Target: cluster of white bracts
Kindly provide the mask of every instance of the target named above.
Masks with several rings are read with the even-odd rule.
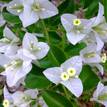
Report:
[[[23,39],[23,41],[22,46],[20,39],[7,27],[5,27],[4,32],[4,38],[0,39],[0,61],[1,59],[0,65],[5,68],[4,72],[1,73],[1,74],[6,76],[6,80],[7,84],[9,87],[18,86],[23,82],[27,74],[31,71],[33,62],[43,58],[46,56],[49,50],[49,47],[47,43],[42,42],[38,42],[38,41],[37,37],[33,34],[29,33],[26,33]],[[32,101],[32,97],[27,95],[22,92],[16,92],[13,94],[11,94],[5,95],[7,91],[4,91],[4,97],[6,100],[4,100],[4,106],[5,104],[5,103],[11,105],[8,107],[19,106],[20,104],[20,107],[28,107],[29,105]],[[10,98],[11,97],[12,97],[11,99],[13,99],[11,102]],[[35,90],[30,91],[33,92],[35,92]],[[20,95],[17,97],[18,93]],[[23,99],[26,97],[27,97],[27,99]],[[14,99],[15,97],[16,95],[16,99]],[[7,103],[7,99],[9,102]],[[28,92],[27,90],[26,92]],[[23,97],[22,95],[23,93]]]
[[[81,49],[80,54],[79,56],[75,56],[71,58],[66,61],[59,67],[55,67],[46,69],[43,73],[50,81],[56,84],[61,84],[63,85],[71,92],[77,97],[78,97],[82,94],[83,90],[83,86],[81,81],[79,77],[79,75],[81,72],[83,64],[87,64],[93,67],[93,66],[98,68],[102,75],[104,71],[102,66],[101,63],[106,61],[106,55],[104,52],[102,55],[102,49],[104,45],[105,42],[107,42],[107,24],[104,18],[103,13],[104,15],[104,10],[103,5],[99,3],[99,9],[97,17],[92,18],[87,20],[85,19],[80,19],[75,16],[76,15],[68,14],[64,14],[61,16],[61,20],[62,24],[66,31],[67,38],[70,43],[74,45],[81,42],[85,42],[87,46],[82,51]],[[22,83],[26,77],[27,74],[31,71],[33,62],[43,58],[48,54],[49,48],[48,44],[43,42],[38,42],[38,41],[37,37],[33,34],[26,32],[23,39],[22,44],[19,38],[7,27],[5,27],[3,35],[4,33],[4,38],[0,39],[0,65],[5,68],[4,72],[1,74],[6,76],[6,82],[9,87],[17,86],[18,85]],[[14,0],[7,5],[7,10],[11,13],[15,15],[18,15],[19,17],[22,22],[23,27],[26,27],[37,22],[39,19],[43,19],[51,17],[57,14],[58,14],[58,10],[52,3],[47,0]],[[7,88],[5,86],[4,91],[4,97],[5,99],[3,105],[6,107],[20,106],[21,107],[29,107],[31,102],[38,97],[37,96],[37,90],[27,90],[23,92],[18,91],[12,94],[8,92]],[[92,99],[90,100],[94,100],[99,102],[107,106],[107,91],[105,87],[100,83],[99,82],[97,89],[94,94]],[[2,20],[2,26],[5,22],[2,17],[0,20]],[[43,107],[47,107],[45,103],[42,104],[45,104]],[[34,107],[38,106],[34,105]],[[104,90],[103,92],[101,91]]]

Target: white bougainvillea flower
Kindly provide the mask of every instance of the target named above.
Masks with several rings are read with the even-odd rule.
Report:
[[[94,93],[93,96],[93,98],[91,98],[91,101],[95,101],[102,104],[106,107],[107,107],[107,86],[105,86],[100,82],[99,81],[97,88]]]
[[[38,92],[39,91],[35,90],[30,89],[23,92],[19,91],[18,91],[13,94],[12,93],[12,98],[15,106],[16,104],[17,106],[20,105],[22,107],[23,104],[23,107],[28,107],[29,103],[30,104],[34,99],[36,103],[36,100],[35,100],[37,96]]]
[[[32,68],[31,60],[24,57],[23,53],[20,52],[22,51],[18,51],[18,54],[11,58],[11,59],[2,54],[0,54],[0,60],[4,60],[0,62],[0,65],[4,67],[5,69],[6,70],[2,73],[6,76],[6,81],[8,86],[10,87],[14,86],[19,82],[21,82],[19,81],[23,79],[21,78],[23,78],[29,73]]]
[[[17,46],[20,42],[19,38],[7,27],[5,27],[3,33],[4,38],[0,39],[0,51],[1,53],[5,53],[7,55],[11,55],[15,54],[18,49],[18,46]]]
[[[103,63],[102,59],[103,60],[106,60],[102,58],[104,58],[104,56],[102,57],[101,51],[101,47],[97,47],[99,46],[95,44],[91,44],[89,45],[85,48],[80,51],[80,55],[84,63],[90,65],[91,67],[95,67],[99,70],[102,75],[104,74],[104,70],[102,65],[98,63]]]
[[[90,32],[90,30],[89,21],[85,19],[81,19],[77,18],[78,17],[71,14],[64,14],[61,16],[61,20],[62,24],[64,27],[65,28],[67,37],[69,42],[74,45],[78,43],[79,42],[84,39],[88,32]]]
[[[41,59],[46,56],[49,50],[49,47],[47,43],[42,42],[38,42],[38,41],[35,35],[34,35],[30,33],[26,33],[24,37],[22,47],[23,55],[24,55],[29,58],[33,60],[36,60]]]
[[[6,21],[4,19],[1,13],[0,14],[0,27],[4,25]]]
[[[103,13],[104,15],[104,8],[102,4],[100,2],[99,4],[99,8],[97,17],[92,18],[90,19],[91,23],[90,22],[91,26],[95,27],[96,26],[102,22],[103,19],[104,21]]]
[[[104,42],[100,39],[97,33],[92,32],[91,31],[88,35],[83,41],[84,42],[88,45],[87,46],[91,44],[96,44],[97,45],[97,49],[95,50],[100,51],[101,51],[101,50],[104,46]]]
[[[95,44],[91,44],[89,45],[85,48],[80,51],[80,55],[84,63],[88,64],[93,63],[100,63],[101,61],[100,51],[97,51],[97,45]]]
[[[24,27],[26,27],[32,24],[37,22],[39,19],[43,19],[51,17],[57,14],[58,14],[58,10],[50,1],[46,0],[14,0],[8,4],[7,9],[7,10],[13,14],[18,15],[22,22]]]
[[[102,4],[100,2],[99,5],[99,9],[97,17],[95,17],[91,19],[90,19],[92,30],[97,33],[97,37],[98,36],[105,42],[107,42],[107,24],[105,19],[103,15],[104,13],[104,8]]]
[[[35,99],[37,98],[38,92],[35,88],[35,91],[34,89],[30,89],[23,92],[21,91],[17,91],[14,93],[13,94],[9,93],[9,92],[5,86],[4,89],[4,102],[8,102],[8,106],[9,105],[8,107],[15,107],[15,106],[22,107],[29,107],[31,102],[34,101],[35,101],[36,104],[36,100]]]
[[[52,82],[56,84],[62,83],[60,84],[62,84],[71,92],[77,97],[78,97],[82,94],[83,88],[82,83],[78,76],[79,76],[80,73],[82,69],[82,60],[80,56],[76,56],[74,57],[73,57],[64,62],[61,66],[62,67],[57,67],[49,68],[47,69],[43,72],[46,77]]]

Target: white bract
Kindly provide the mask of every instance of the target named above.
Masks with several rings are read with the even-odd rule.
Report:
[[[1,13],[0,14],[0,27],[4,25],[6,21],[4,19]]]
[[[101,50],[104,46],[104,42],[100,39],[97,33],[91,32],[90,32],[87,37],[82,41],[85,42],[87,46],[92,44],[96,44],[97,49],[95,50],[100,51],[101,51]]]
[[[36,90],[32,89],[30,89],[23,91],[25,92],[19,91],[17,91],[14,93],[13,94],[9,93],[8,89],[5,87],[4,88],[4,99],[3,103],[5,106],[4,107],[16,107],[14,106],[21,107],[30,107],[30,105],[32,102],[36,103],[36,99],[38,94],[38,90],[34,89]],[[7,103],[7,106],[6,105]]]
[[[107,24],[105,19],[103,15],[104,13],[104,8],[102,4],[100,2],[99,4],[99,9],[97,17],[95,17],[91,19],[90,20],[91,24],[92,22],[91,27],[92,27],[92,31],[97,33],[97,34],[100,38],[101,39],[105,42],[107,42]]]
[[[100,82],[99,82],[96,90],[94,91],[93,98],[91,98],[91,101],[95,101],[102,104],[106,107],[107,107],[107,86],[105,86]]]
[[[82,58],[83,62],[88,64],[93,63],[100,63],[101,62],[101,58],[100,53],[101,49],[100,51],[97,51],[97,45],[95,44],[91,44],[89,45],[80,51],[80,55]]]
[[[78,56],[74,56],[76,57],[73,57],[69,59],[62,64],[61,63],[61,67],[57,67],[49,68],[47,69],[43,72],[46,77],[52,82],[56,84],[62,83],[60,84],[62,84],[71,92],[77,97],[78,97],[82,94],[83,88],[82,83],[78,76],[79,76],[80,73],[82,69],[82,59]]]
[[[11,55],[15,54],[18,49],[18,45],[20,42],[19,38],[7,27],[5,27],[3,33],[3,37],[5,38],[1,38],[0,41],[0,52],[3,53],[4,53],[9,56],[10,55]]]
[[[91,31],[89,30],[91,30],[89,25],[89,21],[85,19],[81,19],[77,18],[77,16],[70,14],[64,14],[61,16],[61,20],[62,24],[64,27],[66,31],[66,33],[68,40],[71,44],[75,45],[86,37],[87,33]]]
[[[49,50],[49,47],[47,43],[42,42],[38,42],[38,41],[35,35],[34,35],[30,33],[26,33],[23,40],[22,49],[23,55],[24,55],[30,59],[32,60],[36,60],[44,58],[47,54]]]
[[[43,98],[41,97],[40,97],[37,99],[36,106],[33,107],[48,107]]]
[[[102,55],[101,52],[101,47],[98,47],[98,43],[97,45],[95,44],[91,44],[89,45],[80,51],[80,55],[82,59],[85,64],[89,64],[91,67],[95,67],[101,72],[102,76],[104,72],[103,66],[100,64],[98,63],[103,63],[104,60],[105,62],[105,56],[100,56]]]
[[[37,22],[39,19],[43,19],[51,17],[57,14],[58,14],[58,10],[50,1],[46,0],[14,0],[10,2],[7,7],[7,10],[11,13],[15,15],[18,15],[22,22],[24,27],[26,27],[32,24]]]
[[[17,55],[13,56],[15,57],[9,58],[2,54],[0,54],[0,61],[1,59],[0,65],[4,67],[5,69],[5,70],[2,74],[6,76],[6,81],[8,86],[10,87],[15,86],[18,82],[19,84],[21,80],[29,73],[32,68],[31,60],[24,57],[23,55],[24,54],[20,52],[22,51],[18,51]]]

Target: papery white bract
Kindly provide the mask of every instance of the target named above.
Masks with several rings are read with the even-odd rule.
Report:
[[[15,53],[16,55],[16,52],[18,49],[19,48],[18,45],[20,42],[19,38],[7,27],[5,27],[3,33],[3,37],[5,38],[0,39],[0,51],[1,53],[5,53],[5,55],[10,56],[14,55]]]
[[[12,1],[8,4],[7,9],[10,13],[17,15],[19,15],[19,19],[20,18],[22,22],[24,27],[26,27],[32,24],[37,22],[39,19],[43,19],[51,17],[57,14],[58,14],[58,10],[50,1],[46,0],[29,0],[31,1],[27,0],[14,0]]]
[[[40,106],[41,107],[49,107],[47,105],[42,97],[39,97],[37,103],[36,102],[36,107]],[[35,106],[34,105],[34,107],[35,107]]]
[[[74,45],[78,43],[79,42],[84,39],[88,32],[90,32],[90,30],[91,30],[89,25],[89,21],[85,19],[78,19],[77,16],[70,14],[63,14],[61,17],[61,21],[64,28],[65,28],[67,37],[69,42]]]
[[[77,56],[73,57],[64,62],[61,66],[62,67],[57,67],[49,68],[47,69],[43,72],[46,77],[52,82],[56,84],[62,83],[60,84],[62,84],[77,97],[78,97],[82,94],[83,88],[82,83],[80,79],[78,77],[82,69],[82,61],[81,57]]]
[[[90,24],[92,28],[92,31],[98,34],[96,35],[99,36],[100,39],[102,39],[102,41],[107,42],[107,24],[105,19],[103,15],[104,13],[104,8],[102,4],[100,2],[99,5],[99,9],[97,17],[91,18],[93,19],[90,19],[91,24]]]
[[[91,63],[100,63],[101,62],[101,58],[100,53],[101,49],[100,51],[97,51],[97,45],[95,44],[91,44],[89,45],[80,51],[80,55],[84,63],[90,64]]]
[[[38,94],[38,90],[34,89],[30,89],[23,91],[25,92],[19,91],[17,91],[14,93],[13,94],[9,93],[8,89],[5,87],[4,88],[4,100],[7,100],[9,103],[9,107],[19,106],[22,107],[29,107],[31,102],[34,101],[35,101],[36,104],[36,99]]]
[[[99,63],[102,63],[101,52],[101,47],[104,45],[100,46],[98,45],[100,44],[96,44],[92,43],[94,44],[90,44],[86,47],[80,51],[80,55],[84,63],[90,65],[91,67],[95,67],[100,71],[102,75],[104,74],[104,70],[102,65]],[[97,37],[96,39],[98,39]]]
[[[6,21],[4,19],[1,13],[0,14],[0,27],[4,25]]]
[[[10,87],[14,86],[19,82],[20,82],[21,79],[22,81],[22,77],[23,78],[29,73],[32,68],[31,60],[24,57],[23,53],[20,52],[22,51],[18,51],[17,55],[13,56],[15,57],[9,58],[2,54],[0,54],[0,60],[3,60],[3,62],[0,62],[0,65],[4,67],[5,69],[6,70],[2,73],[6,76],[6,81],[8,86]]]
[[[97,86],[97,88],[94,92],[93,94],[93,98],[91,98],[91,101],[95,101],[102,104],[106,107],[107,107],[107,86],[104,86],[100,81]]]
[[[101,51],[104,46],[104,42],[101,40],[96,32],[90,32],[87,37],[82,41],[85,42],[87,46],[92,44],[96,44],[97,49],[95,50],[100,51]]]
[[[49,47],[47,43],[43,42],[38,42],[38,41],[35,35],[30,33],[26,33],[24,37],[22,47],[23,55],[24,55],[32,60],[36,60],[44,58],[47,54],[49,50]]]

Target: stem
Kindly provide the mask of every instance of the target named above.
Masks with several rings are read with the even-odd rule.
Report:
[[[70,101],[70,99],[67,91],[65,87],[63,85],[62,87],[66,96],[69,101]]]
[[[46,37],[47,43],[48,41],[49,46],[51,46],[49,38],[49,34],[44,21],[45,20],[41,20],[44,30],[44,33]],[[51,49],[50,52],[49,57],[51,58],[55,65],[59,66],[59,63],[53,53]]]

